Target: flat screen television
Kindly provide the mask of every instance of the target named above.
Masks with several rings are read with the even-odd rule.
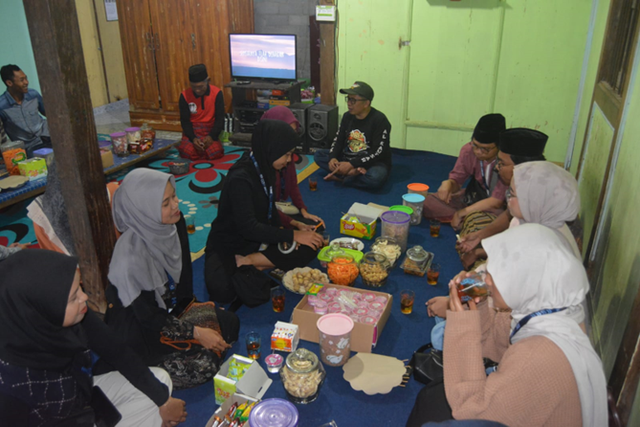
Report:
[[[245,80],[257,79],[278,80],[296,80],[297,76],[296,57],[296,35],[270,34],[229,34],[230,57],[231,67],[231,76],[236,79]]]

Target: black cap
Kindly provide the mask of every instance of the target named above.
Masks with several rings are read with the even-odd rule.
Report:
[[[374,92],[370,85],[364,82],[356,81],[350,88],[346,89],[340,89],[339,93],[345,94],[358,95],[367,100],[372,101],[374,96]]]
[[[473,139],[482,144],[498,143],[499,139],[499,134],[506,129],[506,122],[504,116],[501,114],[487,114],[480,118],[473,132]]]
[[[208,75],[206,67],[204,64],[198,64],[190,67],[188,72],[189,74],[189,81],[194,83],[198,83],[203,81],[207,79]]]
[[[548,137],[547,135],[536,130],[525,128],[511,128],[500,133],[499,138],[499,147],[500,151],[510,155],[514,155],[528,157],[535,157],[543,154]]]

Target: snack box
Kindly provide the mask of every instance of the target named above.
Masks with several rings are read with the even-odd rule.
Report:
[[[103,169],[113,166],[114,164],[113,154],[110,148],[100,148],[100,151]]]
[[[37,180],[47,176],[47,168],[45,159],[36,157],[30,159],[24,160],[17,163],[17,165],[20,175],[27,177],[31,181]]]
[[[279,351],[292,352],[296,350],[299,340],[298,325],[279,321],[275,325],[274,330],[271,336],[271,349]]]
[[[354,203],[349,209],[347,213],[340,219],[340,233],[370,240],[375,236],[377,224],[377,219],[385,210],[359,203]]]
[[[386,293],[331,284],[325,285],[325,289],[330,287],[363,293],[372,293],[378,296],[383,296],[387,297],[387,303],[377,324],[372,325],[356,322],[351,334],[351,351],[370,353],[372,348],[375,346],[390,315],[393,299],[392,295]],[[319,333],[316,324],[321,315],[314,312],[314,308],[308,304],[308,299],[309,295],[305,295],[294,309],[292,317],[292,323],[297,324],[299,328],[300,339],[306,340],[315,343],[319,343]]]
[[[271,107],[276,106],[289,106],[290,104],[290,100],[273,99],[269,99],[269,104]]]
[[[215,400],[218,405],[222,405],[228,398],[236,393],[240,393],[259,400],[265,394],[272,382],[260,365],[258,361],[235,354],[224,362],[214,379]],[[229,371],[229,364],[234,357],[240,361],[251,365],[244,373],[242,377],[237,381],[227,378]]]
[[[223,418],[229,410],[231,406],[235,403],[241,404],[247,402],[257,402],[260,400],[243,394],[235,393],[224,402],[219,407],[214,413],[209,420],[206,425],[206,427],[212,427],[215,421],[216,416]]]

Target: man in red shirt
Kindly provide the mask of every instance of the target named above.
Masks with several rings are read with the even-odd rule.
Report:
[[[225,109],[222,91],[209,83],[209,78],[205,64],[198,64],[189,67],[189,75],[190,87],[182,92],[179,101],[180,119],[183,132],[182,140],[178,148],[181,157],[193,160],[211,160],[221,158],[225,152],[219,140],[219,135],[223,129]]]

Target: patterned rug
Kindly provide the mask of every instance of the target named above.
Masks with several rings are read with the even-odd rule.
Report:
[[[176,188],[180,203],[181,212],[185,215],[190,215],[195,218],[196,230],[194,234],[190,235],[190,246],[193,253],[192,258],[197,259],[203,252],[209,232],[211,222],[216,218],[219,198],[228,170],[242,155],[247,149],[230,146],[226,146],[224,158],[213,161],[198,161],[192,162],[188,173],[176,176]],[[0,213],[0,245],[8,245],[15,242],[28,243],[36,241],[31,220],[26,216],[27,212],[26,207],[34,199],[30,199],[12,206]],[[179,157],[176,149],[168,150],[166,156],[161,158],[157,157],[141,162],[132,167],[107,176],[107,182],[120,181],[135,167],[147,167],[169,173],[168,163]],[[295,154],[294,159],[300,182],[317,169],[312,156]]]

